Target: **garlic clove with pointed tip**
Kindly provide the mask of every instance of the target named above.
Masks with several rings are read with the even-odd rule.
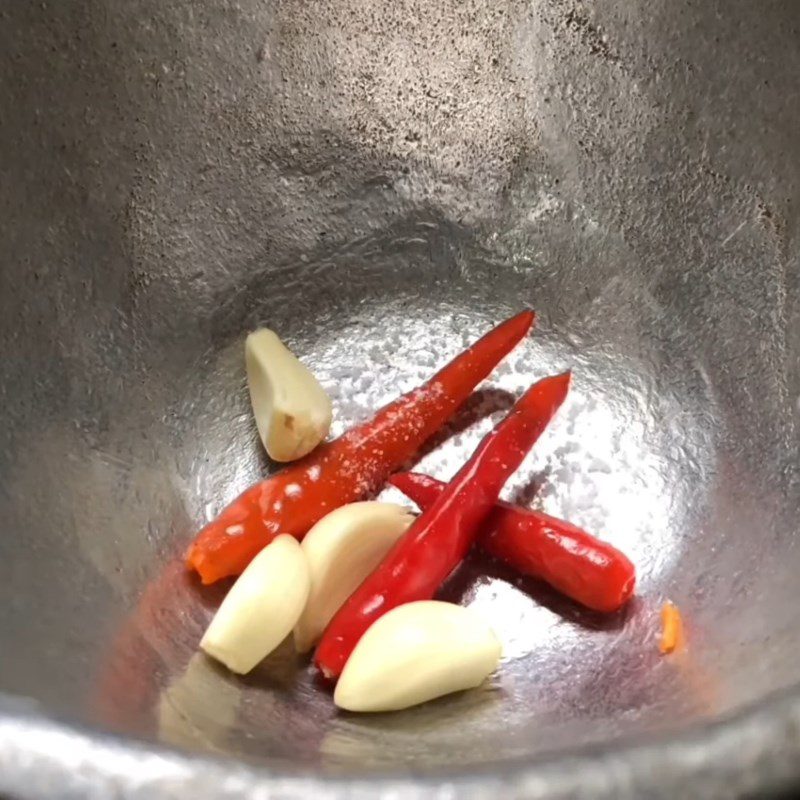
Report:
[[[252,407],[260,437],[271,459],[281,462],[293,461],[309,453],[327,436],[332,420],[331,400],[310,370],[285,346],[274,332],[265,328],[249,334],[245,344],[246,369]]]
[[[326,515],[305,536],[301,545],[308,563],[311,585],[309,599],[294,632],[296,650],[304,653],[315,644],[338,609],[367,576],[372,572],[413,521],[414,515],[402,506],[383,502],[367,501],[347,504]]]
[[[221,662],[233,672],[244,674],[250,671],[282,642],[294,627],[302,612],[308,597],[310,585],[307,563],[300,545],[294,537],[284,534],[279,536],[254,558],[229,591],[201,640],[200,647],[210,656]]]
[[[361,638],[346,664],[335,690],[334,703],[343,709],[360,712],[378,712],[404,709],[450,693],[478,686],[496,667],[501,654],[501,645],[491,628],[475,613],[462,607],[438,601],[419,601],[396,607],[377,620]]]

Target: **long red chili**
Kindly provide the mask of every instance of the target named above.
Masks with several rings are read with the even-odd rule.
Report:
[[[186,554],[187,566],[199,573],[203,583],[212,583],[227,576],[240,574],[258,552],[280,533],[288,533],[300,538],[320,519],[338,506],[357,500],[381,487],[391,472],[407,461],[451,416],[475,388],[528,332],[535,319],[533,311],[525,311],[497,326],[435,374],[429,381],[384,407],[370,420],[355,427],[334,441],[322,445],[304,459],[246,490],[200,532]]]
[[[567,395],[571,374],[567,373],[539,381],[523,395],[506,417],[482,441],[472,456],[431,506],[422,513],[379,565],[341,607],[324,633],[315,655],[315,663],[327,678],[338,677],[357,642],[371,624],[394,607],[413,601],[432,598],[442,583],[464,557],[475,539],[480,525],[493,507],[503,486],[525,457]]]
[[[525,509],[503,502],[498,502],[483,526],[477,543],[487,553],[502,560],[521,573],[543,580],[565,595],[589,608],[603,612],[613,612],[623,606],[633,594],[635,583],[635,568],[627,557],[611,545],[597,539],[585,531],[569,523],[538,511]],[[430,507],[445,490],[447,484],[419,473],[400,473],[390,477],[390,482],[423,509]]]

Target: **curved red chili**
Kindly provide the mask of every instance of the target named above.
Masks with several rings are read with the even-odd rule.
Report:
[[[357,642],[371,624],[394,607],[413,601],[432,598],[442,583],[464,557],[475,539],[479,527],[493,507],[503,486],[525,457],[567,395],[571,374],[567,373],[539,381],[523,395],[510,412],[482,441],[472,456],[429,508],[422,513],[379,565],[341,607],[324,633],[315,655],[315,663],[327,678],[338,677]]]
[[[452,415],[476,387],[528,332],[536,317],[532,311],[525,311],[499,325],[454,359],[420,387],[402,396],[376,413],[372,419],[352,429],[334,441],[322,445],[302,460],[246,490],[198,534],[186,556],[187,567],[197,571],[203,583],[212,583],[227,576],[240,574],[256,554],[281,532],[301,538],[321,518],[339,506],[360,499],[381,487],[391,472],[408,460]]]
[[[613,612],[623,606],[633,594],[636,579],[634,566],[624,554],[609,544],[599,540],[580,528],[539,511],[521,508],[504,502],[498,502],[484,524],[477,542],[486,552],[502,560],[521,573],[543,580],[565,595],[589,608],[603,612]],[[432,505],[445,489],[447,484],[419,473],[400,473],[391,477],[390,482],[423,509]]]

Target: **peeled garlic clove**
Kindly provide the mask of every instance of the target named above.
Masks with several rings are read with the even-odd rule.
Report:
[[[300,652],[308,651],[317,641],[338,609],[367,576],[373,571],[415,518],[405,507],[394,504],[368,501],[348,504],[329,513],[312,528],[302,541],[302,547],[307,559],[311,583],[310,596],[294,632],[296,650]]]
[[[251,401],[259,434],[269,456],[275,461],[284,462],[301,458],[315,448],[327,435],[332,421],[332,408],[330,399],[309,369],[298,360],[273,331],[262,329],[248,335],[245,345],[246,368]]]
[[[396,607],[375,622],[361,638],[346,664],[335,690],[334,701],[337,706],[350,711],[375,712],[398,710],[422,703],[446,694],[478,686],[496,667],[501,654],[501,645],[491,628],[478,616],[463,607],[438,601],[419,601]]]
[[[291,536],[285,534],[279,536],[256,556],[241,575],[226,596],[201,641],[200,646],[207,654],[221,662],[233,672],[244,674],[251,670],[281,643],[297,622],[308,597],[310,585],[308,569],[305,557],[299,543]]]

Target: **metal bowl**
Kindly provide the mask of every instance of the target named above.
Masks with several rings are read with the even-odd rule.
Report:
[[[90,1],[82,3],[12,3],[0,10],[1,259],[0,290],[0,793],[14,798],[397,797],[733,797],[779,789],[800,776],[800,701],[798,397],[800,393],[800,96],[800,13],[792,2],[612,0],[588,7],[571,1],[197,0],[192,3]],[[446,586],[444,595],[490,610],[505,645],[505,662],[489,686],[403,713],[365,717],[337,713],[305,662],[286,647],[241,681],[196,654],[197,641],[225,587],[201,590],[180,565],[180,552],[204,519],[268,470],[248,410],[243,374],[242,337],[259,323],[273,326],[311,363],[334,397],[339,430],[418,381],[497,320],[525,306],[539,310],[538,332],[500,367],[421,462],[426,470],[447,479],[514,395],[539,376],[570,366],[576,375],[572,398],[507,490],[508,495],[570,518],[628,551],[640,570],[638,597],[616,617],[594,615],[489,563],[469,562]],[[685,614],[689,647],[683,656],[662,659],[657,650],[658,608],[669,597]]]

